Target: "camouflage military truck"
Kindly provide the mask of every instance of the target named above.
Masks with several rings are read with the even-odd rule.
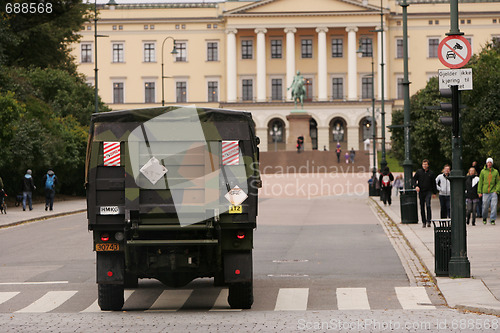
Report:
[[[196,278],[214,277],[214,285],[227,285],[229,290],[228,301],[231,308],[250,308],[253,302],[252,265],[253,231],[256,226],[258,192],[261,182],[258,167],[258,139],[254,132],[254,124],[250,113],[219,109],[172,106],[101,113],[92,115],[86,163],[86,181],[89,230],[93,230],[94,250],[96,254],[96,263],[99,307],[103,310],[120,310],[124,303],[124,288],[138,287],[138,278],[155,278],[169,287],[182,287]]]

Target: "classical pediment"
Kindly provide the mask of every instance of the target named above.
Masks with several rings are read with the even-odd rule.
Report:
[[[274,16],[291,15],[295,16],[314,15],[322,15],[355,14],[366,14],[380,11],[380,7],[374,6],[369,4],[365,1],[349,0],[314,0],[310,1],[300,0],[262,0],[239,7],[226,12],[224,16]]]

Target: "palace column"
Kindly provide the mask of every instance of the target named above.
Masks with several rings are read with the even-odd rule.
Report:
[[[295,34],[298,30],[294,28],[291,27],[283,29],[286,34],[286,88],[290,87],[293,81],[295,74]],[[291,100],[291,90],[287,90],[287,100]]]
[[[257,102],[266,102],[266,48],[265,35],[268,31],[264,28],[258,28],[253,31],[257,34],[257,50],[256,48],[257,57],[256,61],[257,65]]]
[[[326,32],[328,32],[328,27],[319,27],[315,29],[318,34],[318,101],[328,101],[327,88],[327,49]]]
[[[357,30],[358,32],[358,27],[347,27],[346,30],[348,33],[348,68],[347,79],[348,87],[347,100],[358,100],[357,85],[357,56],[356,49],[357,51],[356,34]]]
[[[230,28],[225,30],[227,35],[226,44],[227,49],[226,52],[226,62],[227,66],[226,71],[226,90],[227,92],[226,101],[230,103],[237,101],[237,66],[236,43],[236,37],[237,29]]]

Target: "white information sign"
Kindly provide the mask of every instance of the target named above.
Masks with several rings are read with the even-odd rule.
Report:
[[[240,205],[248,196],[242,189],[237,186],[236,186],[228,192],[225,196],[226,199],[233,205]]]
[[[439,70],[439,89],[446,89],[453,85],[458,85],[458,90],[473,90],[472,75],[472,68],[462,68],[460,69],[453,69]]]

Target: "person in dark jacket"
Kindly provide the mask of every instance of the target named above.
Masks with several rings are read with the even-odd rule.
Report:
[[[429,162],[426,158],[422,162],[422,169],[417,170],[413,177],[413,181],[416,190],[419,196],[421,214],[422,224],[424,229],[426,226],[430,227],[430,222],[432,218],[431,203],[431,198],[437,193],[436,182],[435,180],[436,178],[435,174],[429,168]]]
[[[476,208],[479,202],[479,197],[477,191],[479,180],[479,178],[474,167],[471,167],[467,175],[465,180],[466,200],[466,223],[469,224],[471,215],[472,213],[472,225],[475,226],[476,214]]]
[[[22,206],[23,204],[23,211],[27,210],[26,209],[26,202],[27,200],[30,212],[33,208],[32,207],[32,193],[36,188],[32,176],[32,170],[28,169],[23,179],[22,187],[23,197]]]
[[[49,169],[47,173],[44,176],[42,180],[42,184],[44,184],[45,190],[45,200],[46,198],[45,210],[46,212],[49,208],[51,212],[52,210],[53,212],[53,206],[55,194],[55,187],[58,181],[57,177],[54,172],[53,170]]]
[[[381,174],[380,173],[379,179],[379,183],[381,187],[381,198],[385,206],[388,203],[390,206],[392,203],[391,197],[392,187],[392,182],[394,181],[394,177],[392,173],[390,171],[389,167],[386,166]]]

